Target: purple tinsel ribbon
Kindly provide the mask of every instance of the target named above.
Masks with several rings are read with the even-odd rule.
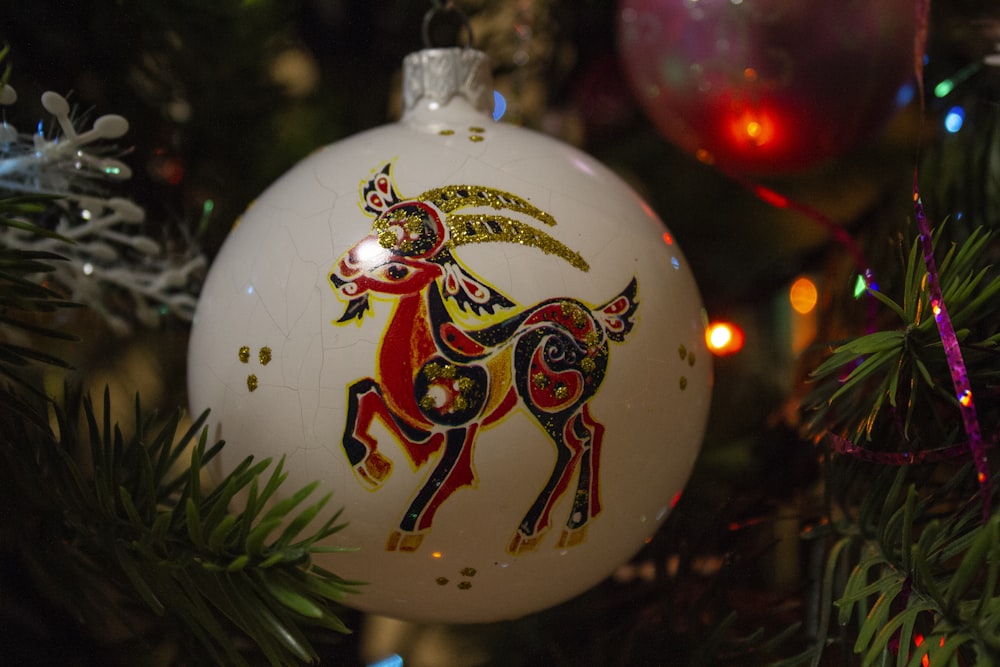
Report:
[[[991,513],[992,491],[987,456],[966,367],[955,331],[942,295],[934,254],[931,229],[923,210],[915,172],[914,179],[913,196],[916,218],[927,274],[926,286],[928,291],[930,304],[944,348],[968,441],[967,445],[973,458],[981,491],[983,520],[987,520]]]
[[[966,454],[969,449],[969,443],[965,442],[947,447],[909,452],[884,452],[874,451],[857,445],[850,440],[832,432],[828,432],[824,435],[829,441],[832,451],[838,454],[847,455],[868,462],[891,466],[902,466],[945,461],[954,459]]]

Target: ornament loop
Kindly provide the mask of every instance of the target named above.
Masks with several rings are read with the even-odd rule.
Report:
[[[431,37],[431,25],[436,18],[450,14],[459,23],[456,35],[456,43],[461,43],[462,34],[465,33],[465,48],[471,47],[474,41],[471,25],[466,15],[456,6],[452,0],[431,0],[432,8],[425,13],[422,23],[422,35],[424,47],[429,49],[434,47]]]

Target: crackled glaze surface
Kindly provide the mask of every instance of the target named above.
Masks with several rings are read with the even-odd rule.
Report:
[[[213,435],[226,439],[222,470],[247,456],[287,456],[289,493],[318,478],[351,525],[335,536],[337,545],[360,547],[356,552],[331,554],[321,564],[342,576],[370,583],[347,603],[366,611],[418,621],[485,622],[522,616],[568,599],[600,581],[639,549],[663,521],[687,479],[701,443],[709,401],[711,373],[698,291],[686,261],[663,224],[625,183],[589,156],[542,135],[493,121],[484,110],[482,67],[457,50],[453,83],[412,99],[402,120],[332,144],[308,157],[263,193],[235,227],[212,267],[195,316],[188,362],[192,410],[212,409]],[[420,59],[406,77],[429,76],[426,63],[450,60],[447,54]]]

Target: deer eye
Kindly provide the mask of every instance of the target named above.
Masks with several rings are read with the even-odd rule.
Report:
[[[404,265],[395,263],[393,264],[389,264],[385,269],[385,276],[391,280],[398,281],[403,279],[410,273],[410,269]]]

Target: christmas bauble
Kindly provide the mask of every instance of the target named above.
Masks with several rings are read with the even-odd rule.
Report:
[[[619,51],[637,99],[663,135],[698,158],[732,172],[760,174],[801,171],[850,150],[877,132],[898,108],[913,98],[914,46],[917,10],[913,0],[846,0],[840,3],[812,0],[621,0],[619,14]]]
[[[189,390],[193,411],[211,408],[218,435],[226,440],[222,473],[246,456],[287,456],[287,494],[319,478],[350,525],[336,536],[336,545],[358,547],[357,552],[332,554],[320,564],[344,577],[369,583],[346,602],[362,610],[416,621],[483,622],[518,617],[568,599],[600,581],[640,548],[663,521],[686,481],[702,439],[710,393],[710,371],[699,294],[684,257],[662,223],[622,181],[587,155],[543,135],[492,121],[488,63],[482,53],[466,49],[432,49],[409,55],[404,63],[405,112],[401,121],[341,141],[311,154],[262,194],[233,229],[210,270],[194,319],[189,352]]]

